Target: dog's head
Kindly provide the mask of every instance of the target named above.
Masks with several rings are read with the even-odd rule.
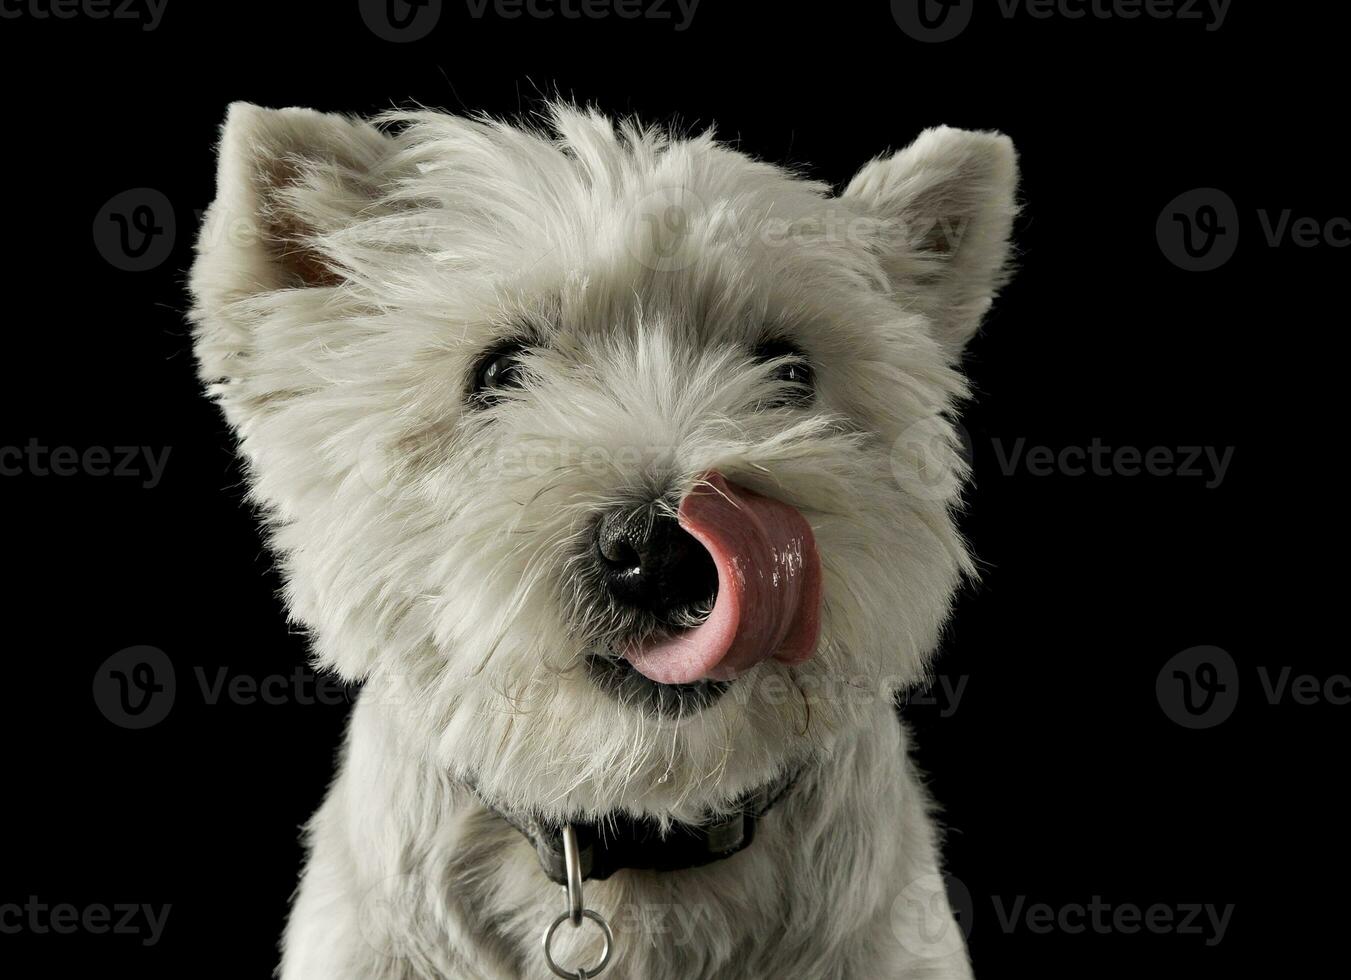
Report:
[[[199,371],[235,429],[285,573],[291,615],[310,630],[319,662],[384,694],[416,747],[508,803],[574,812],[617,808],[690,819],[882,718],[896,689],[918,679],[968,561],[951,516],[965,468],[948,414],[965,391],[956,363],[1004,277],[1014,205],[1015,153],[1004,136],[939,129],[864,167],[841,195],[703,137],[684,139],[559,106],[540,130],[422,111],[369,122],[311,112],[234,106],[222,130],[217,197],[203,226],[191,283]]]

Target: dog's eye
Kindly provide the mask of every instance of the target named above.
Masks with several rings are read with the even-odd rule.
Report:
[[[773,363],[773,379],[786,386],[792,386],[790,391],[773,403],[780,406],[803,406],[809,404],[814,396],[815,374],[802,349],[785,340],[773,339],[762,342],[754,351],[757,361]]]
[[[489,404],[496,400],[496,396],[505,389],[521,387],[522,381],[522,357],[526,349],[520,341],[509,341],[497,345],[484,352],[475,368],[470,393],[471,399],[481,404]]]

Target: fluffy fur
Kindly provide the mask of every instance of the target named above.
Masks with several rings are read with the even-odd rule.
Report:
[[[1003,279],[1014,207],[1015,155],[1006,137],[937,128],[900,153],[870,162],[842,193],[721,146],[558,105],[535,127],[422,111],[371,121],[235,104],[222,129],[217,197],[206,217],[190,282],[200,375],[232,424],[286,581],[286,603],[322,666],[364,683],[337,780],[309,829],[311,854],[284,943],[284,980],[409,980],[547,977],[538,936],[563,905],[525,842],[462,787],[469,776],[491,800],[562,819],[624,812],[695,821],[794,765],[805,775],[746,852],[706,868],[667,874],[626,872],[586,887],[587,902],[616,925],[615,978],[967,978],[970,970],[938,880],[935,834],[891,706],[894,691],[919,681],[969,561],[952,514],[963,470],[948,416],[966,391],[956,362]],[[686,717],[659,717],[596,686],[582,660],[625,626],[589,587],[582,561],[595,515],[626,501],[680,498],[707,469],[795,506],[811,521],[823,561],[824,599],[820,653],[798,668],[762,662],[714,704]],[[530,340],[525,386],[493,405],[473,407],[465,396],[475,361],[507,336]],[[775,405],[772,376],[749,352],[770,335],[798,343],[816,371],[817,397],[809,407]],[[595,934],[564,928],[558,944],[565,962],[593,962]]]

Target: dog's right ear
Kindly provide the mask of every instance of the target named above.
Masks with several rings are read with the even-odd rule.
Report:
[[[341,284],[344,271],[324,249],[324,235],[349,225],[372,200],[377,186],[371,176],[390,155],[393,141],[369,123],[357,119],[300,108],[272,110],[241,102],[230,106],[220,134],[216,195],[203,220],[189,283],[198,360],[202,379],[209,382],[236,380],[247,370],[257,347],[258,310],[250,301],[277,290],[317,290]]]
[[[880,223],[875,248],[893,293],[908,307],[927,314],[936,338],[951,358],[958,358],[1008,276],[1011,232],[1016,211],[1017,157],[1012,142],[1003,134],[938,127],[924,132],[913,144],[891,156],[871,161],[853,179],[841,196]]]

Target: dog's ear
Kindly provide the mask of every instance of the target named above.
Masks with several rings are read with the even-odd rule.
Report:
[[[890,156],[874,160],[861,169],[842,194],[844,199],[879,221],[881,260],[893,290],[905,304],[926,313],[935,327],[938,340],[954,358],[959,357],[1008,274],[1011,229],[1016,212],[1017,157],[1011,140],[1002,134],[941,128],[926,130],[911,146]]]
[[[298,108],[273,110],[236,102],[228,110],[219,141],[216,198],[204,216],[190,280],[200,373],[205,381],[233,380],[246,370],[255,341],[256,314],[249,301],[276,290],[314,290],[340,284],[342,271],[324,252],[323,235],[347,227],[372,199],[376,189],[371,174],[390,156],[393,140],[365,121]]]

